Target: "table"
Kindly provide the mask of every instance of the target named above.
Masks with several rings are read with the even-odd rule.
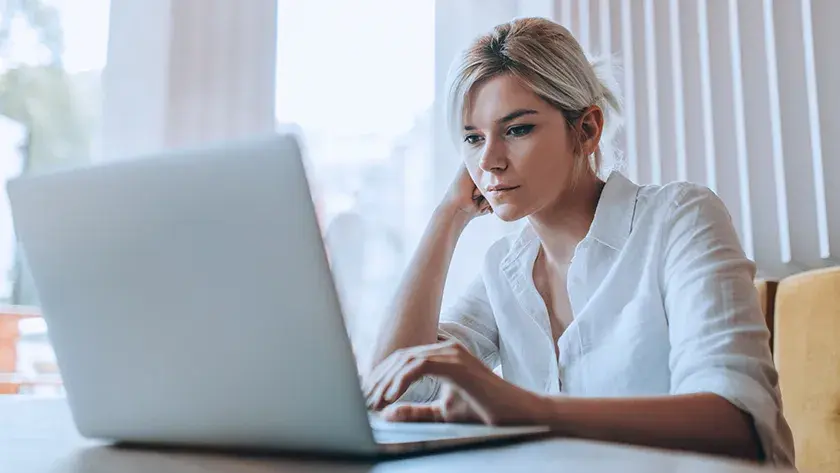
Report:
[[[250,473],[284,472],[299,473],[330,471],[353,473],[478,472],[483,473],[525,471],[530,473],[549,472],[619,472],[745,473],[771,470],[746,463],[696,455],[586,441],[556,438],[500,447],[461,451],[374,463],[326,461],[284,458],[242,457],[231,455],[119,449],[100,442],[83,439],[76,433],[66,402],[61,399],[36,399],[20,396],[0,396],[0,472],[7,473],[138,473],[142,472],[179,473],[231,472]]]

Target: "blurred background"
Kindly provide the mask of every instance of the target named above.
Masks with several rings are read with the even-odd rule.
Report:
[[[473,38],[514,17],[545,16],[568,26],[591,57],[605,61],[624,100],[624,128],[612,144],[622,158],[614,165],[638,184],[688,180],[710,186],[727,203],[747,254],[758,263],[760,277],[775,278],[840,263],[840,103],[839,3],[834,0],[377,0],[0,0],[0,183],[21,174],[232,138],[291,127],[303,137],[314,194],[350,333],[359,359],[364,360],[391,296],[430,215],[460,162],[444,128],[445,76],[453,59]],[[0,304],[0,393],[62,394],[61,383],[34,287],[17,249],[4,187],[0,201]],[[485,217],[472,223],[460,243],[447,282],[444,305],[452,303],[477,273],[488,244],[518,227]]]

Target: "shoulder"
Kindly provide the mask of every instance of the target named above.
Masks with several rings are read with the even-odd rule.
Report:
[[[746,256],[731,216],[725,204],[717,194],[706,186],[687,182],[675,182],[660,186],[651,186],[639,193],[645,195],[648,218],[639,226],[654,229],[662,259],[666,264],[687,270],[689,264],[693,269],[706,268],[721,268],[718,264],[724,262],[731,266],[736,262],[747,263]]]
[[[646,185],[640,186],[637,200],[637,214],[639,218],[652,219],[667,225],[686,216],[695,217],[699,219],[706,218],[723,219],[728,221],[730,217],[726,206],[717,194],[706,186],[694,183],[682,181],[678,181],[662,185]]]
[[[640,186],[638,196],[638,201],[654,210],[671,210],[685,205],[698,203],[719,201],[717,194],[707,187],[699,184],[685,181],[676,181],[661,185],[644,185]]]

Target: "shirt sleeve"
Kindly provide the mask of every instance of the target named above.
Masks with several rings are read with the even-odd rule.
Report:
[[[499,363],[498,331],[493,312],[488,299],[483,279],[480,275],[471,284],[466,291],[455,304],[442,312],[440,319],[438,331],[438,341],[455,340],[464,346],[487,366],[492,369],[496,368]],[[430,377],[425,377],[413,384],[400,400],[407,402],[431,402],[437,398],[440,390],[440,384],[437,379]]]
[[[686,185],[671,206],[663,235],[664,249],[662,279],[664,302],[669,324],[671,385],[671,394],[706,393],[717,394],[751,416],[767,462],[782,465],[793,465],[794,459],[792,435],[783,414],[778,380],[769,345],[770,333],[761,311],[754,284],[755,264],[745,256],[725,205],[712,191],[700,186]]]

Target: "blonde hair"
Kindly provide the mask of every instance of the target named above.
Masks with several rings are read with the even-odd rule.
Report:
[[[593,105],[599,106],[604,114],[604,128],[599,146],[593,154],[582,159],[581,163],[588,162],[590,170],[598,176],[608,172],[604,167],[604,150],[608,150],[614,167],[619,159],[611,145],[612,139],[620,124],[620,99],[606,84],[610,82],[610,74],[603,72],[601,63],[590,63],[583,50],[571,33],[561,25],[543,18],[522,18],[496,26],[491,32],[476,39],[454,64],[450,72],[448,106],[449,127],[454,137],[460,137],[465,119],[470,107],[470,95],[477,86],[499,75],[511,75],[545,101],[561,111],[571,129],[586,109]]]

